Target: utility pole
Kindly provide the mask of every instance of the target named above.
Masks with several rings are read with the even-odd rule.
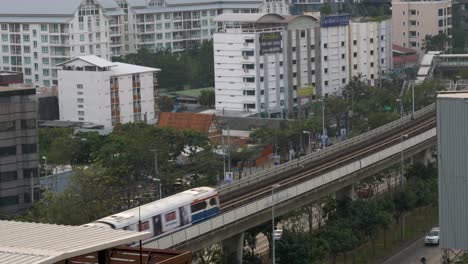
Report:
[[[228,133],[228,172],[231,172],[231,151],[230,134],[230,127],[228,123],[227,127]]]
[[[158,174],[158,165],[157,152],[159,152],[155,149],[151,149],[150,151],[154,153],[154,169],[155,171],[154,178],[158,183],[159,195],[159,199],[162,199],[162,190],[161,186],[162,184],[161,179],[159,179],[157,178]]]

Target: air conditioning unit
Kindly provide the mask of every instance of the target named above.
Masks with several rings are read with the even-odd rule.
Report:
[[[248,58],[249,60],[249,56],[244,55],[243,58],[247,60]]]
[[[248,43],[246,42],[244,42],[244,46],[247,47],[248,45]]]
[[[244,72],[247,73],[250,71],[246,68],[244,68]]]

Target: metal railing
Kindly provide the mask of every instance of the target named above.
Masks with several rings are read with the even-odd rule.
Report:
[[[328,156],[343,151],[343,150],[356,145],[361,144],[383,133],[401,126],[411,121],[411,115],[407,115],[400,119],[399,119],[382,126],[364,133],[360,135],[338,143],[332,146],[319,151],[307,155],[301,158],[290,161],[265,170],[260,172],[229,183],[222,184],[217,190],[223,194],[227,194],[235,191],[241,188],[244,188],[251,184],[255,184],[265,179],[276,175],[305,165],[311,162],[319,160],[326,156]],[[432,104],[420,110],[415,112],[414,117],[416,119],[429,113],[435,111],[435,104]]]
[[[409,149],[430,139],[436,136],[436,127],[429,130],[409,139],[361,159],[349,164],[294,186],[275,193],[273,196],[269,196],[227,212],[200,223],[175,232],[146,243],[145,247],[153,247],[162,249],[169,248],[218,229],[252,215],[256,214],[257,212],[271,208],[272,201],[278,204],[335,181],[345,176],[372,165],[380,161],[398,154],[403,150]]]

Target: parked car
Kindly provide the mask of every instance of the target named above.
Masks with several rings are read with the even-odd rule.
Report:
[[[424,240],[425,244],[428,245],[439,245],[439,241],[440,231],[439,227],[435,227],[437,228],[432,228],[431,230],[426,236]]]

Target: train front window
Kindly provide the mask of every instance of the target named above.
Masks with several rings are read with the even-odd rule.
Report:
[[[193,204],[191,205],[191,209],[192,213],[195,212],[203,210],[207,207],[207,205],[206,201],[201,202],[196,204]]]
[[[210,201],[210,205],[212,206],[216,206],[217,205],[216,198],[211,198]]]

